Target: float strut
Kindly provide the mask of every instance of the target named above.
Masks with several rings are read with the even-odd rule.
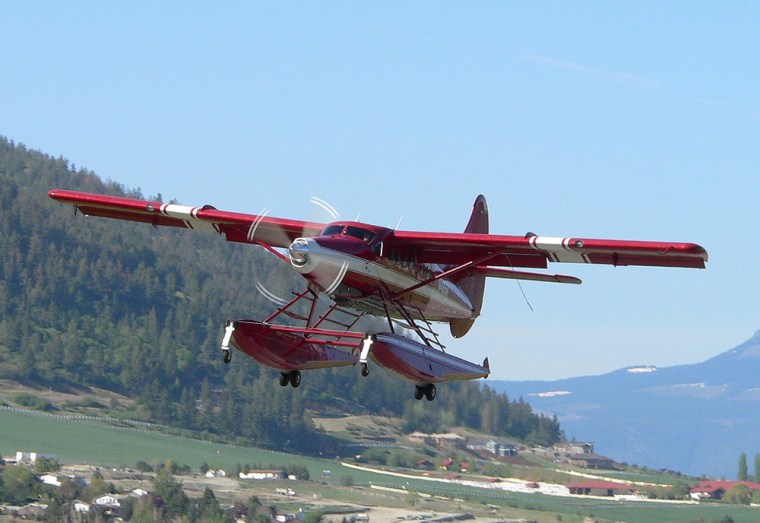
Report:
[[[223,352],[224,358],[223,358],[225,363],[229,363],[231,359],[231,353],[229,345],[235,328],[235,322],[230,320],[226,323],[225,328],[225,333],[222,341],[221,348]]]
[[[361,374],[366,377],[369,373],[368,360],[369,353],[371,349],[372,345],[376,340],[376,335],[367,333],[362,342],[362,346],[360,354],[359,361],[361,365]]]

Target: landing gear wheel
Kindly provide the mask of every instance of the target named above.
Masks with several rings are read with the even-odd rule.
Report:
[[[232,358],[231,352],[228,348],[227,350],[223,350],[223,360],[225,364],[229,364],[230,363]]]
[[[281,373],[280,377],[279,378],[279,384],[284,387],[285,385],[286,387],[289,382],[289,375],[285,373]]]
[[[364,378],[365,377],[369,375],[369,368],[367,363],[362,363],[361,366],[361,374]]]
[[[421,400],[424,395],[423,387],[415,386],[415,389],[414,396],[416,400]]]
[[[428,401],[432,401],[435,399],[437,392],[436,393],[436,388],[434,384],[431,384],[426,387],[425,394],[425,396]]]
[[[290,373],[289,378],[290,376],[290,382],[292,387],[295,388],[299,387],[299,386],[301,382],[301,375],[300,371],[297,370]]]

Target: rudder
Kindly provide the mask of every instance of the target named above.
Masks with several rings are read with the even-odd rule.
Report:
[[[469,298],[473,308],[473,318],[453,320],[450,323],[450,333],[456,338],[463,337],[470,329],[474,323],[475,318],[480,314],[484,293],[486,275],[480,275],[468,274],[460,279],[457,283]],[[467,233],[488,234],[489,230],[488,207],[484,195],[479,195],[476,199],[473,205],[473,210],[464,232]]]

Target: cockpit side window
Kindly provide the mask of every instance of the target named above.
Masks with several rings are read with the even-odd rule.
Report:
[[[368,244],[370,244],[377,236],[375,232],[364,228],[350,225],[333,224],[325,227],[321,233],[322,236],[337,236],[341,235],[350,236],[361,240]]]
[[[347,226],[346,229],[345,234],[362,240],[368,244],[372,242],[376,235],[375,233],[369,230],[363,228],[352,226]]]

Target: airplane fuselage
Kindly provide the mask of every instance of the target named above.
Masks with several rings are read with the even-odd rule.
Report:
[[[446,322],[458,319],[471,319],[477,315],[466,293],[452,279],[437,277],[447,269],[437,264],[417,262],[411,254],[396,250],[384,241],[391,229],[350,222],[329,224],[318,237],[296,239],[289,248],[289,258],[294,269],[337,302],[371,313],[397,315],[396,311],[385,309],[383,298],[394,298],[417,317],[423,317],[428,320]]]

